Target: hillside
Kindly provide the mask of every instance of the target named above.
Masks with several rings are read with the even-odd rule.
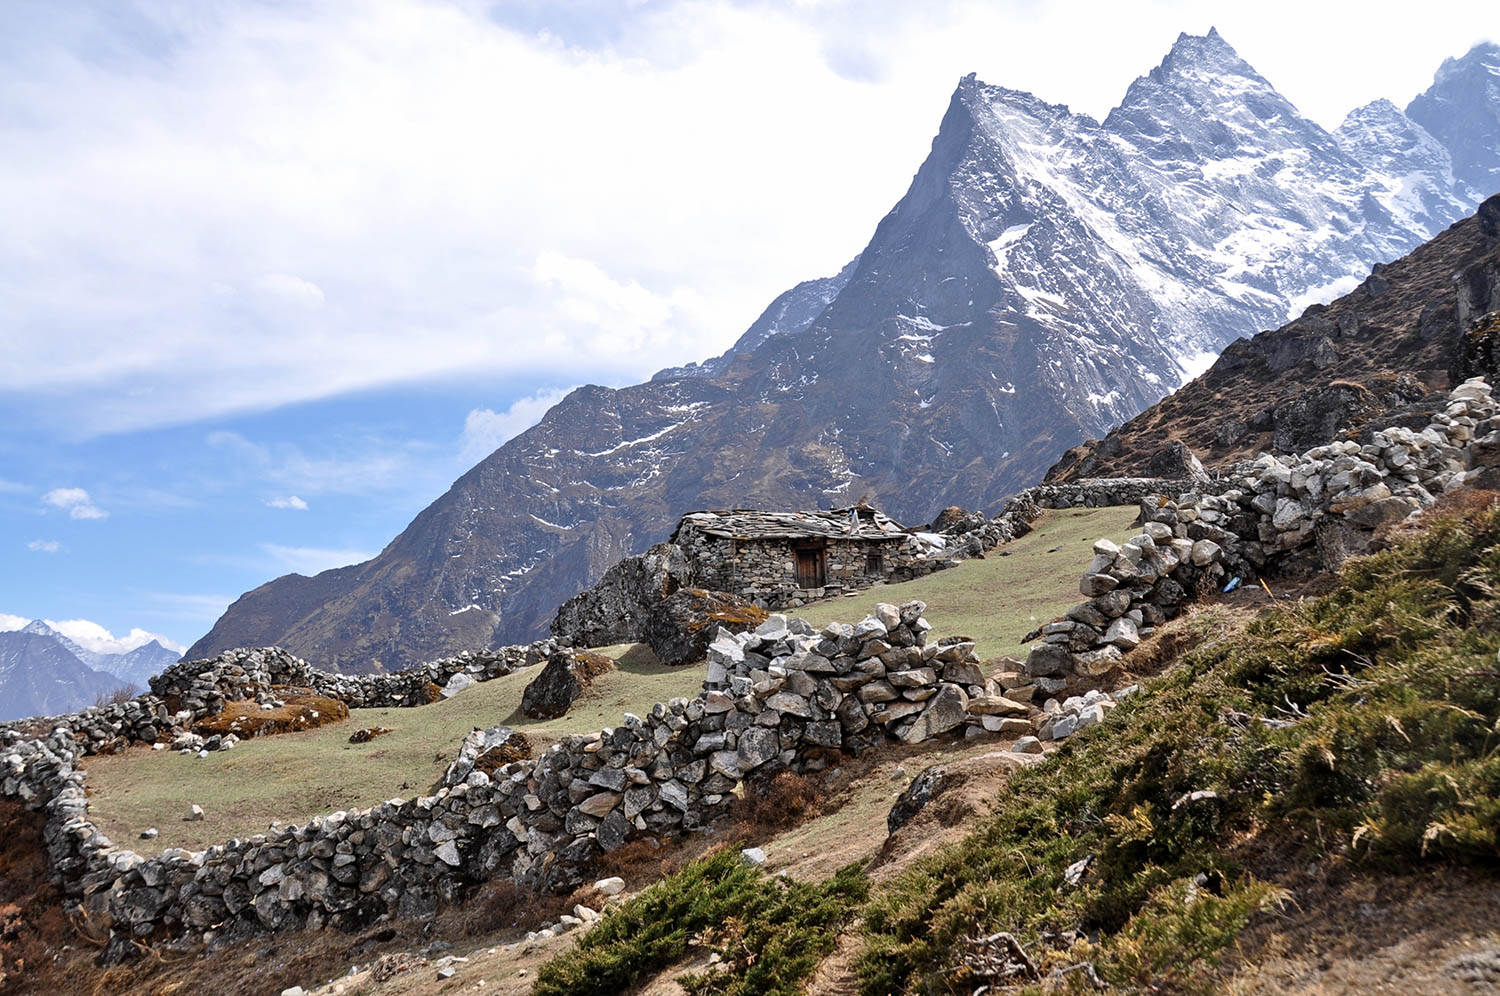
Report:
[[[1097,727],[1068,741],[1046,763],[1016,771],[998,787],[993,810],[960,842],[880,877],[897,835],[869,863],[794,884],[813,915],[782,912],[778,932],[713,927],[713,903],[761,904],[783,886],[722,861],[701,861],[645,891],[537,972],[536,994],[606,994],[668,976],[699,993],[797,992],[808,980],[819,993],[968,992],[1001,985],[1022,992],[1116,990],[1160,992],[1488,992],[1500,978],[1500,904],[1494,903],[1498,811],[1490,729],[1500,711],[1495,674],[1495,558],[1500,549],[1500,512],[1489,495],[1437,512],[1395,548],[1352,566],[1326,595],[1253,612],[1222,605],[1188,616],[1175,631],[1169,669],[1144,683]],[[682,888],[704,896],[701,903],[675,899]],[[695,977],[715,953],[723,967]]]
[[[653,703],[696,691],[703,681],[702,667],[663,668],[645,647],[618,647],[602,651],[620,659],[620,670],[605,675],[564,718],[535,721],[520,714],[521,691],[536,675],[526,670],[473,687],[453,698],[418,709],[353,709],[347,721],[307,731],[251,740],[196,761],[142,747],[116,755],[89,758],[86,764],[97,822],[115,840],[130,840],[149,825],[161,829],[160,846],[204,847],[216,841],[262,831],[273,818],[287,824],[424,790],[443,773],[455,744],[473,727],[502,723],[527,734],[538,753],[566,733],[586,732],[614,724],[625,711],[645,715]],[[1007,546],[1007,555],[966,562],[954,569],[904,584],[876,586],[855,598],[840,598],[808,606],[804,614],[818,625],[865,616],[876,602],[920,598],[929,602],[931,619],[945,631],[973,635],[985,657],[1024,653],[1023,634],[1064,611],[1076,594],[1075,576],[1086,563],[1091,543],[1101,535],[1125,536],[1134,508],[1048,512],[1032,533]],[[368,745],[350,746],[348,736],[354,729],[377,726],[393,731]],[[184,824],[180,816],[194,802],[208,811],[205,821]]]
[[[953,95],[925,163],[854,262],[835,277],[799,286],[767,310],[730,358],[622,390],[583,386],[457,481],[372,561],[316,576],[280,578],[243,595],[188,653],[197,658],[238,645],[279,644],[323,665],[363,671],[539,636],[556,605],[594,581],[613,563],[665,537],[682,513],[704,507],[814,508],[866,495],[902,522],[922,523],[947,504],[992,510],[1004,496],[1039,479],[1058,452],[1135,414],[1187,379],[1235,338],[1281,323],[1290,310],[1365,275],[1372,264],[1402,255],[1472,209],[1479,196],[1454,178],[1447,149],[1389,107],[1354,116],[1334,135],[1303,116],[1218,35],[1181,36],[1161,64],[1135,82],[1103,124],[1027,93],[964,78]],[[1490,102],[1485,77],[1459,74],[1443,90]]]
[[[1315,306],[1291,323],[1230,345],[1206,372],[1104,437],[1071,449],[1047,474],[1047,481],[1143,474],[1166,440],[1184,441],[1207,464],[1224,465],[1258,451],[1297,452],[1368,424],[1383,426],[1401,414],[1418,419],[1443,405],[1457,364],[1461,330],[1478,317],[1500,308],[1500,195],[1486,200],[1477,212],[1403,258],[1378,269],[1355,290],[1326,306]]]

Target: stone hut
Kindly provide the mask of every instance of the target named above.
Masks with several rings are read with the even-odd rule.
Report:
[[[688,514],[681,521],[670,540],[682,550],[698,583],[708,589],[732,593],[766,609],[798,607],[806,602],[864,588],[881,581],[901,581],[928,572],[920,566],[926,552],[917,537],[874,508],[862,504],[833,510],[777,512],[744,509],[699,511]]]

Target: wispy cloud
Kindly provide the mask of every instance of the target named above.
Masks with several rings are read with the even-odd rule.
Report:
[[[562,399],[572,389],[547,389],[517,400],[501,413],[488,408],[475,408],[466,415],[461,441],[459,460],[466,466],[471,466],[484,458],[509,440],[537,423],[549,409]]]
[[[0,116],[0,163],[0,289],[9,336],[0,386],[81,433],[117,432],[473,373],[616,383],[723,350],[776,293],[804,278],[836,272],[908,185],[958,78],[967,71],[1102,115],[1182,30],[1205,30],[1211,17],[1189,0],[1045,5],[1028,0],[786,2],[782,0],[654,0],[650,3],[390,0],[313,4],[253,0],[205,5],[121,1],[77,5],[21,4],[0,54],[8,112]],[[1463,49],[1494,16],[1482,0],[1431,0],[1418,21],[1350,17],[1336,6],[1269,0],[1257,6],[1218,3],[1211,18],[1249,60],[1327,123],[1378,95],[1404,99],[1425,85],[1442,57]],[[1326,37],[1347,41],[1330,58]]]
[[[43,620],[51,627],[85,649],[99,653],[112,654],[125,653],[154,641],[181,654],[186,647],[161,634],[151,632],[138,627],[131,629],[126,635],[118,637],[106,628],[88,619],[57,620]]]
[[[41,496],[43,504],[66,511],[73,520],[97,520],[107,518],[109,513],[95,505],[88,492],[81,488],[56,488]]]
[[[24,485],[1,478],[0,479],[0,493],[19,493],[31,490]]]
[[[282,568],[295,573],[311,576],[323,571],[371,560],[376,555],[370,552],[298,546],[287,546],[271,543],[262,543],[260,548]]]
[[[34,539],[27,544],[27,548],[33,552],[48,553],[56,553],[61,550],[61,546],[60,542],[53,540]]]
[[[143,614],[158,618],[181,620],[185,623],[205,626],[218,619],[235,599],[233,595],[202,593],[143,592],[143,597],[154,607],[143,610]]]
[[[239,433],[216,429],[205,437],[209,446],[232,456],[237,474],[288,489],[293,495],[338,493],[359,494],[401,484],[409,477],[414,450],[410,447],[380,439],[360,439],[345,441],[339,451],[330,455],[315,455],[292,443],[267,444],[254,441]],[[273,500],[267,503],[279,508],[297,508],[297,504],[275,505]]]
[[[308,503],[296,495],[291,495],[284,497],[274,497],[265,499],[264,503],[269,507],[277,509],[298,510],[305,511],[309,509]]]

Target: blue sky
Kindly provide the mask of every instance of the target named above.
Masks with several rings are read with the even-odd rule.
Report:
[[[859,249],[921,161],[956,80],[968,71],[1099,116],[1166,52],[1179,31],[1218,30],[1297,104],[1327,126],[1376,96],[1403,102],[1426,85],[1438,63],[1500,27],[1486,4],[1433,1],[1417,24],[1370,16],[1366,4],[1130,2],[1120,3],[630,0],[354,0],[338,1],[7,0],[0,8],[0,427],[0,627],[20,618],[89,619],[118,634],[138,627],[190,644],[237,594],[288,571],[308,573],[371,556],[456,477],[577,383],[624,384],[725,349],[776,293],[799,280],[834,272]]]

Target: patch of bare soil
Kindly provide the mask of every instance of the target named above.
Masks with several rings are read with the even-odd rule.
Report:
[[[1469,869],[1445,869],[1404,876],[1354,874],[1295,889],[1298,908],[1261,918],[1242,934],[1235,956],[1222,968],[1222,990],[1235,996],[1289,993],[1334,996],[1374,993],[1411,995],[1500,993],[1500,881]]]

